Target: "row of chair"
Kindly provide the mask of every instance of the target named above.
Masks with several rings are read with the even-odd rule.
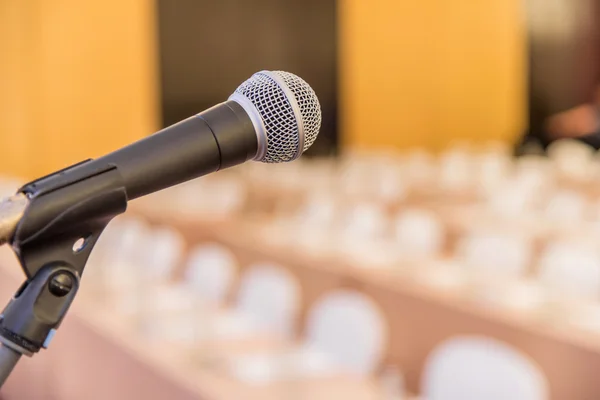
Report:
[[[178,232],[168,228],[149,229],[142,222],[123,218],[116,223],[94,254],[94,272],[104,277],[104,289],[114,290],[112,278],[115,270],[110,263],[137,276],[139,286],[154,282],[154,289],[141,293],[134,278],[117,290],[143,297],[151,315],[156,316],[157,310],[167,315],[162,324],[153,317],[153,327],[146,333],[158,340],[184,341],[190,346],[197,345],[205,332],[192,331],[191,337],[180,336],[191,323],[206,324],[205,315],[199,311],[198,304],[223,304],[235,286],[238,265],[234,253],[218,243],[204,243],[190,250],[184,261],[184,279],[180,282],[169,280],[182,254],[168,258],[166,248],[177,242]],[[311,307],[306,317],[304,334],[295,352],[287,353],[286,372],[318,377],[339,368],[358,375],[376,374],[382,364],[388,333],[385,318],[373,301],[363,294],[352,290],[336,290],[326,294]],[[548,388],[542,373],[520,352],[490,338],[458,337],[441,344],[432,351],[425,370],[421,388],[423,397],[430,400],[461,399],[523,399],[531,400],[548,398]],[[244,267],[229,313],[245,322],[234,324],[215,321],[209,334],[238,338],[259,332],[269,333],[279,337],[293,338],[303,293],[292,275],[277,265],[266,263]],[[281,357],[257,353],[236,359],[231,372],[239,379],[255,383],[277,378]],[[114,251],[110,244],[116,242],[133,251]],[[127,313],[132,315],[145,313],[139,308]]]

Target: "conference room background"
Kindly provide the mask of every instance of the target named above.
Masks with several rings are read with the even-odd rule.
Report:
[[[354,148],[422,148],[438,151],[455,142],[512,141],[522,132],[526,118],[526,44],[522,2],[495,0],[476,4],[441,2],[435,4],[393,0],[308,1],[197,2],[180,0],[159,2],[145,0],[90,2],[66,0],[55,2],[33,1],[5,1],[0,4],[0,48],[4,63],[0,63],[0,152],[6,169],[31,178],[89,157],[96,157],[158,130],[162,126],[222,100],[250,74],[265,68],[289,69],[306,78],[316,89],[324,108],[324,130],[314,151],[320,153],[336,147],[343,151]]]
[[[600,362],[600,212],[600,154],[577,140],[556,140],[545,155],[539,146],[527,147],[527,156],[515,157],[515,148],[529,132],[544,135],[600,127],[597,110],[600,105],[600,24],[597,0],[491,0],[478,2],[395,0],[53,0],[0,0],[0,193],[10,195],[22,182],[119,148],[221,102],[255,72],[265,69],[291,71],[313,86],[323,109],[322,131],[307,157],[290,164],[268,165],[253,162],[213,174],[132,202],[126,214],[110,224],[86,271],[81,296],[49,350],[21,363],[3,400],[80,400],[93,392],[99,398],[181,398],[219,400],[244,397],[278,399],[285,395],[313,398],[456,400],[449,388],[432,397],[436,372],[431,359],[457,361],[440,349],[447,343],[472,344],[465,353],[473,363],[448,363],[442,381],[463,391],[474,385],[483,390],[533,388],[542,400],[597,399],[600,388],[597,373]],[[366,311],[369,322],[337,326],[323,336],[327,355],[346,368],[358,359],[360,378],[348,373],[326,385],[320,359],[297,357],[316,378],[262,386],[249,384],[256,376],[240,354],[276,345],[295,350],[311,338],[312,314],[322,300],[340,293],[345,310]],[[242,310],[245,278],[261,267],[293,283],[281,290],[261,290],[252,310],[221,331],[220,314]],[[9,299],[23,276],[7,246],[0,248],[0,294]],[[217,276],[228,280],[200,312],[196,307],[202,284]],[[223,346],[206,346],[189,322],[199,322],[210,340],[223,340]],[[204,265],[223,267],[218,274],[205,274],[192,263],[199,252]],[[295,357],[283,368],[257,357],[276,372],[295,374]],[[258,328],[247,322],[264,311],[276,317]],[[509,359],[509,367],[497,368],[488,356]],[[262,294],[284,296],[283,301],[263,300]],[[157,322],[152,306],[162,311],[165,319]],[[252,328],[273,336],[255,337]],[[80,367],[90,358],[96,362],[88,368]]]

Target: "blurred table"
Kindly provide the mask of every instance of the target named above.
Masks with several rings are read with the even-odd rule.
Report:
[[[474,334],[491,336],[512,345],[532,358],[540,367],[548,379],[553,400],[597,398],[600,391],[600,380],[596,378],[600,367],[600,333],[576,329],[542,313],[534,314],[496,307],[483,301],[475,301],[464,293],[430,289],[410,277],[419,267],[391,269],[357,268],[332,257],[311,254],[298,246],[266,243],[261,235],[264,224],[239,220],[205,221],[191,217],[153,213],[140,208],[130,210],[153,224],[174,226],[184,234],[190,246],[205,241],[216,241],[230,248],[236,255],[242,267],[266,260],[274,261],[287,268],[295,275],[302,285],[304,302],[303,315],[315,300],[327,291],[338,287],[350,287],[364,291],[376,301],[385,313],[390,325],[390,338],[387,361],[396,364],[404,371],[409,392],[418,393],[421,374],[428,354],[436,345],[453,336]]]
[[[105,310],[87,302],[85,297],[79,297],[76,301],[57,334],[50,348],[31,358],[23,358],[3,389],[2,395],[5,400],[36,400],[53,399],[62,400],[151,399],[204,400],[235,400],[239,399],[276,400],[288,399],[301,400],[329,400],[333,398],[364,400],[379,400],[383,398],[375,381],[357,379],[342,375],[329,378],[296,380],[258,385],[244,383],[217,369],[193,367],[186,360],[186,355],[181,348],[152,344],[132,331],[126,323]],[[22,282],[19,266],[7,257],[0,257],[0,296],[7,301]],[[229,355],[241,351],[233,346]],[[249,345],[249,351],[256,351],[255,346]],[[220,353],[227,354],[227,349],[220,348]]]

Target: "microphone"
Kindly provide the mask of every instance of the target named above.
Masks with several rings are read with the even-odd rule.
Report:
[[[241,84],[226,101],[137,142],[95,160],[85,161],[26,184],[13,196],[0,203],[0,244],[10,243],[27,278],[0,315],[0,388],[23,354],[30,356],[48,346],[67,312],[78,290],[87,259],[99,237],[112,218],[126,210],[128,201],[200,176],[252,160],[270,163],[287,162],[298,158],[315,140],[321,124],[320,105],[314,92],[306,82],[291,73],[279,71],[261,71]]]
[[[304,80],[292,73],[280,71],[260,71],[242,83],[226,101],[164,129],[150,136],[95,160],[88,160],[29,183],[22,187],[17,194],[0,205],[0,245],[9,241],[18,228],[20,241],[41,231],[49,223],[69,207],[90,199],[92,192],[97,194],[102,183],[90,184],[98,175],[102,175],[115,168],[127,199],[131,200],[207,174],[252,160],[268,163],[288,162],[296,159],[313,144],[318,134],[321,123],[321,108],[316,94]]]

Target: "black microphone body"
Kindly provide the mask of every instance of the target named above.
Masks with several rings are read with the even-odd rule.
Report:
[[[128,201],[252,159],[269,163],[293,161],[316,140],[321,121],[320,105],[314,91],[301,78],[283,71],[261,71],[240,85],[227,101],[116,151],[94,160],[87,160],[26,184],[13,196],[0,202],[0,245],[9,243],[17,256],[27,279],[0,314],[0,388],[22,354],[30,356],[47,347],[67,312],[78,290],[86,262],[102,232],[114,217],[126,211]]]
[[[33,182],[36,186],[50,184],[52,180],[74,180],[85,177],[112,166],[116,167],[123,180],[128,201],[219,170],[246,162],[254,157],[258,147],[257,135],[247,112],[236,101],[227,101],[164,129],[152,135],[97,159],[87,161],[67,170],[50,175]],[[22,187],[24,193],[34,193],[36,188],[29,185]]]
[[[107,206],[111,203],[110,196],[124,190],[123,197],[128,201],[213,172],[246,162],[256,155],[258,147],[257,133],[247,112],[236,101],[226,101],[125,147],[94,160],[88,160],[36,180],[23,186],[19,191],[29,196],[29,204],[12,240],[19,250],[31,237],[39,240],[41,236],[57,236],[56,228],[48,230],[47,226],[61,217],[61,225],[71,227],[78,224],[114,214],[114,210]]]

